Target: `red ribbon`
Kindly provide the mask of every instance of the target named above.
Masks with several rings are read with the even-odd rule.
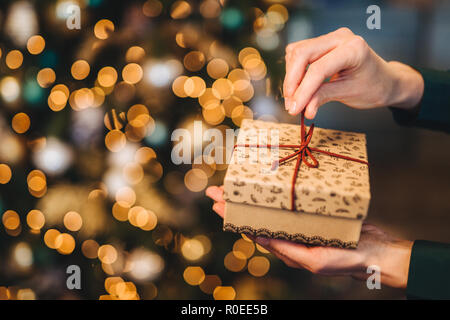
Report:
[[[272,171],[279,165],[281,165],[293,157],[297,157],[297,159],[291,184],[291,211],[295,211],[295,186],[302,161],[310,168],[317,168],[320,164],[313,154],[312,151],[321,153],[343,159],[369,165],[367,161],[342,155],[323,150],[317,148],[309,147],[310,142],[314,131],[314,125],[312,123],[307,133],[304,122],[304,114],[302,111],[301,118],[301,145],[286,145],[282,144],[278,145],[240,144],[236,144],[233,148],[240,147],[272,148],[293,148],[297,150],[291,154],[276,161],[272,164]],[[308,157],[313,161],[309,163]]]

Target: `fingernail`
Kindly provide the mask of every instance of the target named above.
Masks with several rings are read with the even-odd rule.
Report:
[[[293,115],[297,112],[297,104],[295,100],[292,103],[290,109],[289,107],[289,112],[292,116]]]
[[[259,244],[263,246],[268,245],[270,241],[270,239],[262,237],[257,237],[255,241]]]
[[[288,110],[289,108],[290,102],[291,104],[291,99],[287,97],[284,98],[285,102],[285,110]]]

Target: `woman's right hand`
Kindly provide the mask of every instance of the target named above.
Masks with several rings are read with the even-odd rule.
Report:
[[[329,101],[339,101],[351,107],[359,109],[365,109],[388,106],[410,109],[418,105],[423,94],[424,86],[423,78],[417,71],[406,65],[399,62],[386,62],[372,50],[363,38],[354,34],[347,28],[341,28],[335,31],[319,37],[300,41],[289,44],[286,49],[286,74],[284,82],[284,92],[286,107],[290,114],[295,115],[305,110],[305,116],[310,119],[314,118],[320,106]],[[325,82],[326,78],[330,78],[330,82]]]

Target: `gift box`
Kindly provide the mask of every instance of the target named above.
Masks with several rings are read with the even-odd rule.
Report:
[[[312,244],[345,248],[356,248],[359,240],[362,223],[366,217],[370,201],[370,189],[365,134],[348,132],[304,126],[303,115],[301,125],[284,124],[253,120],[243,120],[224,181],[224,198],[226,202],[224,224],[224,230],[235,232]]]

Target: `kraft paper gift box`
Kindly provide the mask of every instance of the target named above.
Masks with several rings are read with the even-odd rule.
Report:
[[[301,125],[284,124],[250,120],[243,120],[231,160],[224,179],[224,198],[226,202],[224,224],[224,230],[240,233],[288,240],[310,244],[348,248],[356,248],[359,240],[362,223],[367,214],[370,199],[369,171],[367,162],[366,139],[364,134],[318,128],[314,129],[308,145],[308,152],[303,148],[304,155],[295,174],[298,155],[277,165],[277,160],[292,154],[300,148],[281,147],[288,145],[301,146]],[[309,167],[306,162],[314,165],[314,157],[318,163],[318,167]],[[349,158],[345,159],[330,155],[330,153]],[[295,184],[292,189],[292,181],[296,173]],[[317,152],[318,149],[328,153]],[[308,140],[306,135],[303,141]],[[307,133],[309,128],[305,127]]]

